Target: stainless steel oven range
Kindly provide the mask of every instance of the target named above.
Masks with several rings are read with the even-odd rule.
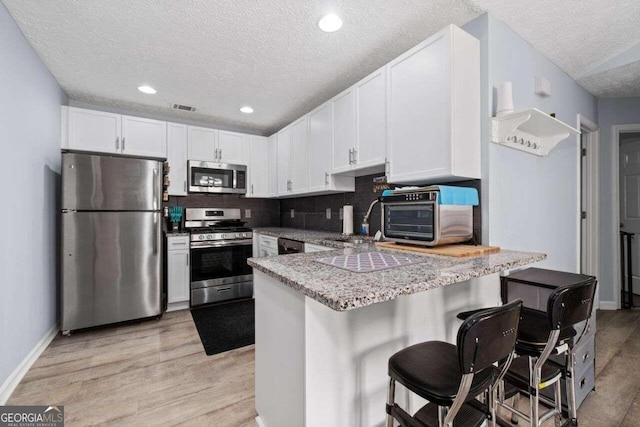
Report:
[[[185,213],[185,226],[190,232],[190,306],[195,306],[210,303],[242,298],[247,298],[253,296],[253,277],[252,270],[247,263],[247,259],[252,256],[252,230],[244,226],[245,222],[241,222],[240,209],[204,208],[186,208]]]

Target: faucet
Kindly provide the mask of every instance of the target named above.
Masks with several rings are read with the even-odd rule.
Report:
[[[370,236],[369,223],[369,219],[373,208],[380,200],[381,202],[381,197],[379,197],[372,201],[372,202],[369,207],[367,212],[363,219],[363,221],[361,225],[361,234],[364,236]]]

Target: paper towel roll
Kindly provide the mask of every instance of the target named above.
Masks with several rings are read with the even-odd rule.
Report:
[[[502,82],[497,85],[497,109],[496,116],[501,116],[508,113],[513,112],[514,108],[513,104],[512,89],[512,82]]]
[[[343,235],[352,235],[354,230],[353,225],[353,205],[343,205]]]

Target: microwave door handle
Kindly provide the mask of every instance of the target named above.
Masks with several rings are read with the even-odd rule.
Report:
[[[237,183],[238,179],[237,178],[238,171],[237,170],[233,170],[232,176],[233,174],[232,184],[232,188],[235,189],[237,188]]]

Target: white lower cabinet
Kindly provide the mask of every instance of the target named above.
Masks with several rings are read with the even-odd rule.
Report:
[[[276,237],[270,236],[254,233],[254,247],[257,251],[256,257],[263,257],[274,256],[278,255],[278,238]]]
[[[188,236],[167,236],[168,245],[167,243],[167,293],[168,311],[175,309],[187,308],[189,306],[190,294],[190,257],[188,241]]]

